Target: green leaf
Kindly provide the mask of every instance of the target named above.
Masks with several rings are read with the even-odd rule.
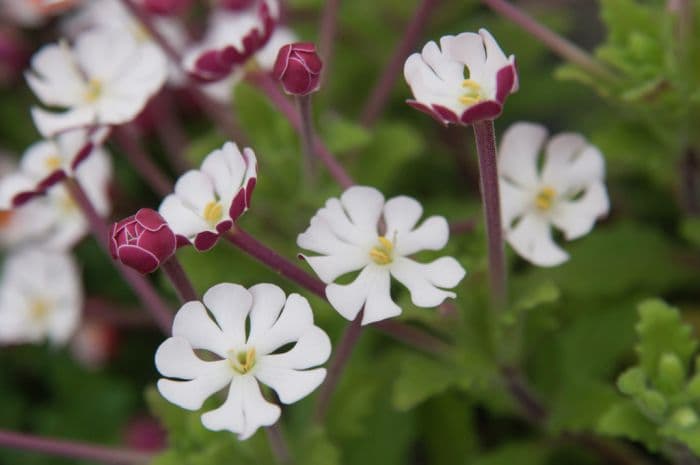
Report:
[[[542,465],[546,463],[549,457],[550,452],[546,445],[540,442],[513,441],[509,443],[485,454],[474,460],[468,461],[468,465],[511,465],[515,464],[522,465]]]
[[[322,427],[315,426],[304,429],[302,438],[297,441],[294,441],[295,455],[298,458],[297,463],[303,463],[306,465],[338,465],[341,463],[340,452],[336,446],[329,439],[326,432]]]
[[[455,368],[442,361],[432,359],[419,355],[410,354],[404,357],[401,361],[399,374],[393,386],[393,393],[392,400],[395,407],[401,411],[409,410],[427,399],[444,391],[459,379],[459,374]]]
[[[687,218],[682,221],[681,232],[682,236],[689,242],[695,246],[700,248],[700,218]]]
[[[640,411],[634,402],[630,400],[624,400],[613,406],[600,420],[597,426],[598,433],[614,436],[620,436],[642,442],[652,451],[656,451],[660,445],[660,440],[657,433],[657,428],[655,424],[644,415]]]
[[[319,125],[319,130],[329,150],[334,153],[340,153],[363,148],[371,141],[371,134],[367,129],[360,125],[349,120],[336,115],[331,117],[324,118]]]
[[[641,394],[647,387],[645,374],[643,369],[639,367],[632,367],[623,373],[618,379],[617,384],[620,391],[625,394],[630,396]]]
[[[690,362],[691,358],[698,344],[691,336],[692,328],[681,321],[680,315],[677,309],[669,306],[660,300],[648,300],[640,304],[639,308],[640,320],[636,327],[640,339],[637,348],[640,360],[640,364],[654,384],[660,386],[664,384],[661,378],[660,364],[663,357],[671,354],[678,358],[678,362],[683,368],[684,374]]]

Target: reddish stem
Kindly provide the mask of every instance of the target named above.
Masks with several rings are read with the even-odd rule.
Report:
[[[487,233],[491,297],[494,307],[499,310],[503,309],[507,301],[506,276],[503,231],[501,220],[500,200],[495,137],[493,121],[487,120],[474,123],[473,127],[475,135],[478,155],[481,186],[481,193]]]
[[[319,31],[319,47],[320,53],[324,66],[324,72],[322,78],[325,82],[327,78],[331,65],[331,60],[333,56],[334,44],[337,31],[340,5],[340,0],[326,0],[324,9],[323,9]]]
[[[173,191],[173,185],[169,178],[151,158],[142,147],[138,131],[131,125],[115,128],[113,133],[116,140],[124,153],[126,158],[141,176],[144,180],[159,196],[163,197],[169,194]]]
[[[616,79],[616,76],[606,67],[584,50],[560,35],[538,22],[532,17],[514,5],[505,0],[483,0],[481,1],[492,9],[517,25],[537,39],[555,53],[564,59],[595,75],[608,79]]]
[[[80,442],[43,437],[3,430],[0,430],[0,446],[7,448],[34,452],[80,460],[87,460],[112,465],[122,465],[145,464],[154,458],[151,454],[125,449],[111,448]]]
[[[125,280],[132,288],[160,328],[166,334],[170,334],[174,315],[152,286],[141,274],[117,261],[112,260],[109,258]],[[109,256],[109,228],[97,212],[80,184],[75,179],[67,179],[65,183],[73,198],[87,219],[94,236],[105,253]]]
[[[280,92],[278,84],[272,77],[265,73],[253,73],[248,75],[248,80],[265,94],[268,98],[287,119],[301,137],[304,138],[304,126],[300,114],[295,108],[292,102]],[[314,136],[314,142],[313,146],[315,154],[326,167],[331,175],[342,188],[346,189],[354,185],[354,182],[347,172],[328,149],[323,142],[318,136]]]
[[[366,127],[372,126],[379,117],[385,107],[396,80],[401,73],[405,61],[418,42],[421,33],[428,21],[431,13],[435,10],[439,0],[421,0],[411,20],[408,24],[401,39],[397,45],[390,59],[371,92],[361,116],[360,121]]]
[[[173,285],[182,304],[190,301],[194,301],[199,299],[198,295],[186,273],[178,259],[174,255],[164,263],[163,263],[161,267]]]
[[[363,329],[361,323],[363,315],[363,311],[361,311],[353,322],[347,325],[338,343],[335,348],[334,356],[328,370],[327,376],[319,392],[315,408],[314,419],[318,424],[322,423],[326,415],[332,395],[336,388],[342,373],[359,338]]]
[[[236,225],[236,229],[224,235],[227,240],[240,249],[260,262],[327,301],[325,292],[326,284],[306,272],[295,264],[265,246]],[[429,352],[438,353],[443,351],[447,346],[443,341],[421,330],[399,322],[385,320],[371,325],[396,339],[405,343],[410,346],[416,347]]]

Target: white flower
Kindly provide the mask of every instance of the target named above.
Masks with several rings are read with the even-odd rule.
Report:
[[[112,169],[109,155],[100,147],[95,147],[77,168],[72,170],[71,166],[75,160],[76,149],[84,146],[85,132],[81,130],[66,133],[54,140],[45,140],[32,145],[24,154],[18,171],[0,180],[0,206],[11,227],[7,232],[9,242],[41,242],[42,247],[54,250],[67,250],[84,237],[88,230],[88,223],[66,188],[59,182],[66,176],[72,176],[79,182],[98,212],[103,216],[107,215],[111,208],[108,193],[108,188],[112,175]],[[55,174],[64,173],[60,177]]]
[[[134,17],[123,4],[121,0],[91,0],[82,4],[76,13],[67,18],[62,25],[67,37],[76,38],[82,33],[89,30],[115,30],[119,33],[131,35],[137,43],[144,47],[153,48],[149,53],[162,55],[163,60],[167,61],[167,57],[160,47],[152,38],[139,19]],[[185,49],[188,39],[187,34],[179,19],[160,15],[150,15],[151,22],[155,28],[175,50],[181,51]],[[170,62],[168,72],[168,80],[171,85],[183,85],[185,76],[178,64]]]
[[[173,326],[173,335],[160,346],[155,357],[156,367],[163,376],[180,380],[162,379],[158,380],[158,390],[167,400],[187,410],[198,410],[208,397],[228,386],[228,397],[221,407],[202,414],[202,424],[213,431],[228,430],[239,434],[240,439],[248,439],[259,427],[273,425],[280,416],[280,408],[266,400],[261,393],[258,381],[274,389],[281,402],[289,405],[310,394],[325,379],[326,369],[317,367],[328,359],[331,349],[330,340],[323,330],[314,325],[312,311],[307,300],[298,294],[291,294],[287,299],[280,288],[271,284],[258,284],[247,290],[240,285],[224,283],[211,288],[204,294],[203,303],[196,301],[186,303],[177,313]],[[197,348],[209,351],[220,359],[213,361],[204,361],[195,355]],[[293,343],[293,347],[287,351],[279,353],[280,348]]]
[[[412,91],[415,99],[407,101],[412,106],[431,115],[443,124],[456,123],[467,125],[480,120],[494,119],[499,116],[507,96],[518,89],[518,80],[514,56],[506,57],[493,37],[487,30],[481,29],[478,33],[462,33],[456,36],[445,36],[440,39],[440,47],[433,41],[427,43],[420,54],[414,52],[406,61],[404,67],[404,76]]]
[[[5,263],[0,284],[0,344],[36,343],[48,339],[51,343],[60,345],[66,343],[78,326],[82,309],[83,297],[79,273],[76,264],[69,255],[37,249],[24,249],[10,256]]]
[[[499,156],[499,170],[503,220],[507,240],[519,255],[538,266],[556,266],[568,260],[568,254],[552,240],[550,225],[561,230],[568,241],[586,235],[593,227],[596,219],[608,213],[609,203],[604,181],[605,169],[603,156],[597,148],[586,141],[580,134],[562,133],[551,138],[546,144],[547,132],[545,126],[529,123],[516,123],[507,130],[502,139]],[[540,165],[539,156],[544,148],[544,159]]]
[[[141,47],[133,37],[117,29],[87,31],[79,35],[72,49],[63,42],[43,46],[32,58],[32,70],[26,74],[28,84],[44,105],[65,108],[65,112],[52,112],[36,107],[32,109],[33,119],[41,134],[48,137],[70,129],[100,125],[115,125],[131,121],[141,112],[150,98],[161,89],[167,74],[167,63],[163,55],[153,47]]]
[[[250,206],[252,193],[255,186],[257,174],[257,162],[254,152],[248,147],[241,152],[236,144],[228,141],[222,148],[214,151],[206,157],[199,170],[191,170],[182,175],[175,184],[174,193],[167,196],[160,205],[159,212],[177,236],[180,243],[191,243],[200,251],[206,250],[214,246],[220,235],[228,231],[234,223]]]
[[[205,81],[216,81],[226,78],[234,71],[243,67],[249,59],[264,48],[271,39],[279,12],[278,0],[259,0],[246,10],[233,12],[223,9],[214,10],[210,16],[206,34],[202,41],[192,47],[186,52],[183,62],[185,69],[199,79]]]
[[[36,27],[42,25],[51,15],[60,13],[67,9],[71,8],[76,3],[76,0],[0,0],[0,11],[4,17],[20,25],[30,27]]]
[[[385,202],[383,195],[374,188],[355,186],[345,191],[339,199],[330,198],[311,220],[310,228],[298,236],[297,243],[300,247],[321,254],[320,256],[303,256],[322,281],[327,282],[326,295],[331,304],[345,319],[354,320],[364,305],[363,325],[399,315],[402,309],[392,300],[390,293],[390,276],[394,277],[409,289],[413,303],[420,307],[436,307],[447,298],[454,298],[456,294],[442,289],[455,287],[465,275],[465,270],[453,257],[443,257],[426,264],[419,263],[408,257],[422,250],[440,250],[448,243],[449,229],[446,219],[438,216],[429,217],[419,227],[417,224],[423,212],[422,206],[415,199],[404,196],[395,197]],[[333,283],[338,277],[359,269],[363,270],[352,283],[345,285]],[[385,232],[380,232],[380,222],[384,224]]]

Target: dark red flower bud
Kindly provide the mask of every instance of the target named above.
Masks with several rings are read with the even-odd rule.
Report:
[[[323,65],[321,60],[317,53],[313,43],[296,43],[283,46],[279,51],[273,70],[274,77],[281,82],[284,89],[288,94],[297,95],[307,95],[318,90],[320,86],[320,75]]]
[[[178,14],[190,6],[191,0],[142,0],[142,4],[145,10],[152,14],[166,16]]]
[[[135,215],[122,220],[112,226],[110,237],[110,251],[113,258],[144,274],[150,273],[154,271],[174,254],[177,247],[177,243],[175,235],[163,217],[157,212],[151,209],[141,209]]]

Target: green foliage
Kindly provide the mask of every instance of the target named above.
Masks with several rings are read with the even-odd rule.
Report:
[[[636,327],[639,340],[637,346],[638,364],[625,371],[618,379],[618,388],[627,398],[618,401],[607,411],[598,424],[598,429],[601,433],[625,437],[645,443],[652,450],[656,450],[669,441],[682,443],[696,453],[700,453],[700,420],[698,416],[698,382],[700,375],[698,360],[695,365],[695,375],[691,370],[691,360],[699,344],[691,334],[691,327],[682,322],[678,311],[659,300],[647,300],[639,305],[639,321]]]

